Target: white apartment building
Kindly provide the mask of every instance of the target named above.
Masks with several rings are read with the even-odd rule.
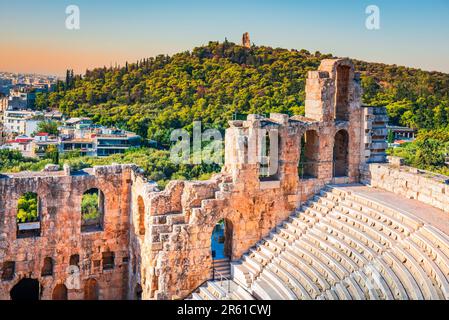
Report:
[[[37,111],[23,110],[5,110],[3,120],[4,131],[7,133],[30,136],[37,130],[38,124],[46,119],[47,120],[55,119],[60,120],[63,115],[59,112],[50,112],[46,113]]]
[[[14,133],[20,135],[25,135],[30,136],[37,128],[38,123],[42,120],[34,119],[36,113],[32,111],[20,110],[14,111],[6,110],[4,114],[3,125],[4,123],[4,128],[5,132],[10,133]]]
[[[15,150],[20,151],[23,156],[28,157],[32,157],[34,153],[33,146],[33,138],[32,138],[25,136],[18,136],[15,140],[11,140],[6,142],[7,143],[0,148],[4,148],[3,149]]]

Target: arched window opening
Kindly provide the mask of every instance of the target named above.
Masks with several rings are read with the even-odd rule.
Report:
[[[55,287],[52,294],[52,300],[68,300],[68,292],[67,287],[63,284],[59,284],[55,286]]]
[[[149,294],[150,298],[155,298],[156,291],[159,289],[159,277],[156,275],[152,275],[151,279],[150,288],[150,292]],[[143,281],[144,285],[146,283],[146,279],[144,275]],[[143,275],[147,274],[146,273],[144,269]]]
[[[232,256],[233,227],[232,223],[226,219],[221,219],[215,226],[212,233],[211,238],[211,249],[213,264],[213,278],[228,277],[230,276],[230,260]]]
[[[138,204],[139,230],[139,234],[141,235],[145,235],[145,207],[143,199],[141,196],[138,196],[137,200]]]
[[[98,231],[103,229],[104,210],[104,195],[102,191],[96,188],[94,188],[87,191],[83,194],[81,205],[82,220],[81,229],[82,232],[87,232]]]
[[[79,261],[80,259],[79,254],[75,254],[70,256],[69,264],[72,266],[79,266]]]
[[[277,180],[278,176],[279,156],[279,136],[277,130],[262,130],[263,134],[260,141],[260,170],[259,172],[260,180],[263,181]]]
[[[348,176],[348,170],[349,166],[348,162],[349,146],[349,138],[348,134],[346,130],[341,130],[336,133],[334,141],[333,156],[333,173],[334,177],[344,177]]]
[[[19,238],[36,237],[40,236],[40,206],[39,199],[37,194],[32,192],[27,192],[20,197],[18,201],[17,212],[17,237]]]
[[[114,252],[107,251],[102,253],[102,258],[103,270],[109,270],[114,268],[114,264],[115,256]]]
[[[348,121],[349,119],[349,90],[350,78],[349,80],[350,72],[350,67],[341,65],[337,67],[336,81],[335,114],[335,120]]]
[[[298,165],[298,174],[301,179],[309,179],[318,178],[320,147],[319,142],[319,138],[318,133],[314,130],[309,130],[301,137],[301,146],[300,157]]]
[[[137,284],[135,288],[135,299],[138,300],[142,300],[142,292],[143,292],[142,288],[140,284]]]
[[[11,300],[40,300],[40,285],[38,281],[34,279],[29,278],[25,278],[21,280],[11,289],[10,294]]]
[[[44,260],[44,264],[41,272],[41,276],[46,277],[44,276],[49,276],[53,275],[53,259],[50,257],[46,257]]]
[[[87,300],[98,300],[99,298],[99,290],[97,281],[94,279],[92,278],[87,280],[85,285],[84,292],[84,299]]]
[[[1,276],[2,281],[9,281],[13,279],[14,278],[15,270],[15,262],[13,261],[6,261],[3,263],[2,272],[2,278]]]

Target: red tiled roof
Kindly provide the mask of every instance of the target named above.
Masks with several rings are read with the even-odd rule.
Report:
[[[41,133],[37,133],[36,136],[49,136],[49,133],[43,132],[39,132]]]
[[[33,140],[34,139],[28,138],[19,138],[21,139],[11,140],[13,141],[8,141],[8,143],[27,143]]]

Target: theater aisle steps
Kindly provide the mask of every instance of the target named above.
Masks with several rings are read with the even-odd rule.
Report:
[[[321,299],[363,300],[374,299],[398,300],[413,299],[449,299],[449,236],[409,213],[397,210],[357,194],[342,186],[328,186],[295,212],[285,221],[246,253],[241,260],[232,263],[232,285],[229,291],[215,282],[208,282],[192,295],[193,299]]]

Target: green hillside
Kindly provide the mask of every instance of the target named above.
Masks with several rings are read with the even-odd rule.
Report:
[[[73,116],[89,116],[102,125],[116,125],[167,144],[170,130],[182,127],[189,128],[194,120],[203,120],[203,126],[226,128],[226,121],[232,118],[234,114],[281,112],[292,114],[304,113],[305,83],[307,71],[317,69],[321,59],[333,57],[317,52],[313,54],[305,50],[290,50],[260,46],[248,49],[226,41],[224,43],[212,42],[205,46],[171,56],[162,56],[146,59],[117,68],[100,68],[89,70],[82,76],[74,76],[68,71],[67,81],[59,83],[57,91],[48,95],[40,95],[37,99],[38,108],[55,107]],[[449,108],[449,75],[436,72],[428,72],[404,67],[355,61],[356,69],[362,72],[362,84],[364,88],[364,103],[372,105],[383,105],[387,106],[392,123],[430,129],[448,126]]]

